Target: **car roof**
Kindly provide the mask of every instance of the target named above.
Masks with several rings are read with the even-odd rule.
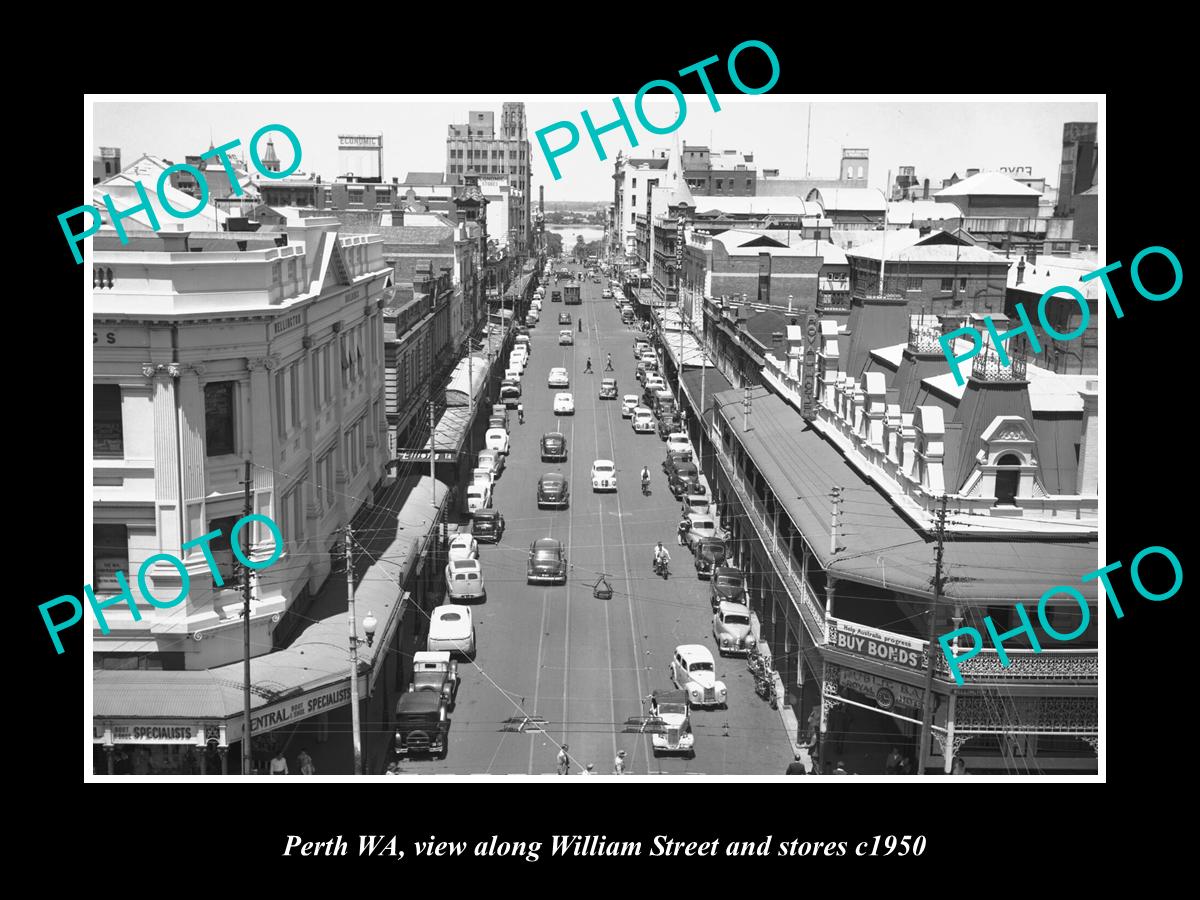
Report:
[[[461,559],[451,561],[450,564],[456,570],[463,570],[480,568],[481,564],[476,559]]]
[[[439,619],[448,614],[456,613],[468,620],[471,618],[471,608],[463,605],[448,604],[438,607],[434,611],[434,617]]]
[[[411,691],[401,695],[397,702],[396,709],[397,714],[404,713],[424,713],[437,711],[441,707],[442,701],[442,696],[440,692],[425,690]]]
[[[556,539],[550,538],[541,538],[535,540],[531,545],[531,549],[536,550],[557,549],[561,549],[561,542]]]
[[[565,435],[560,432],[547,432],[549,433],[544,433],[542,439],[544,440],[548,439],[552,439],[565,440]]]
[[[704,521],[709,521],[715,523],[715,517],[707,513],[689,513],[689,519],[695,522]]]
[[[616,378],[606,378],[608,377],[602,379],[602,385],[610,385],[610,384],[615,386],[616,382]]]
[[[711,652],[706,646],[697,644],[678,645],[675,651],[686,659],[684,660],[702,660],[713,662],[713,657]]]
[[[720,576],[737,577],[740,579],[742,574],[739,568],[727,566],[718,566],[712,574],[715,576]]]
[[[611,467],[615,467],[615,463],[611,460],[605,459],[598,459],[593,461],[593,467],[604,465]]]
[[[550,370],[550,374],[560,373],[566,373],[567,369],[564,367],[552,367]]]
[[[750,613],[749,607],[744,604],[724,600],[719,603],[719,610],[721,614],[740,614],[749,617]]]
[[[559,392],[555,394],[555,399],[569,398],[573,397],[571,392]]]
[[[623,396],[623,400],[631,400],[636,402],[638,399],[638,395],[630,393]]]
[[[416,651],[413,655],[413,663],[428,662],[448,662],[451,658],[449,651]]]
[[[552,472],[542,474],[541,479],[543,481],[561,481],[565,482],[566,478],[562,473]]]
[[[496,433],[506,435],[507,433],[504,429],[500,428],[488,428],[486,437],[487,436],[489,437]]]
[[[475,512],[475,519],[477,523],[481,519],[495,518],[499,516],[499,511],[493,508],[494,509],[482,509]]]
[[[472,537],[469,533],[460,533],[453,538],[450,543],[452,544],[459,543],[469,543]]]

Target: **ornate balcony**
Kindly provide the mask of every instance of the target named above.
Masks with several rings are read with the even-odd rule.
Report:
[[[998,382],[1023,382],[1027,380],[1027,361],[1024,348],[1019,345],[1010,350],[1006,349],[1010,362],[1008,366],[1001,365],[997,352],[985,347],[972,361],[971,377],[981,381]]]

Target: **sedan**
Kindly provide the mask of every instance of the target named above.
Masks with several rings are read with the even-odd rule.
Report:
[[[690,706],[725,706],[727,698],[726,686],[715,678],[715,666],[711,652],[702,645],[682,645],[677,647],[671,662],[670,678],[676,687],[687,692]]]
[[[462,533],[453,538],[448,545],[448,559],[452,562],[460,560],[478,559],[478,546],[474,537],[468,533]]]
[[[478,467],[489,468],[493,481],[499,478],[504,469],[505,461],[505,456],[496,450],[485,449],[480,451],[478,455]]]
[[[691,446],[690,441],[686,433],[680,432],[674,432],[667,435],[667,448],[668,452],[679,451],[691,451]]]
[[[616,399],[618,394],[617,383],[615,379],[611,378],[603,378],[599,390],[599,399]]]
[[[567,580],[567,560],[560,541],[549,538],[534,540],[530,546],[527,565],[527,583],[558,583],[565,584]]]
[[[540,442],[540,453],[542,461],[565,461],[567,457],[567,445],[565,435],[559,432],[550,432],[543,435]]]
[[[721,602],[713,618],[713,634],[719,653],[723,657],[729,654],[749,654],[753,648],[754,640],[751,630],[750,609],[741,603]]]
[[[464,655],[469,659],[474,657],[476,648],[475,634],[470,608],[462,605],[444,605],[435,609],[431,616],[426,649],[432,652],[443,651]]]
[[[715,612],[723,602],[742,604],[746,600],[742,573],[739,569],[726,565],[722,565],[713,569],[710,575],[710,601]]]
[[[569,488],[565,476],[560,473],[552,472],[543,475],[539,481],[537,489],[537,505],[539,509],[549,505],[564,508],[569,507]]]
[[[555,415],[574,414],[575,410],[573,395],[569,392],[561,392],[555,395],[553,407]]]
[[[558,325],[572,325],[572,318],[570,314],[571,313],[563,312],[558,315]]]
[[[574,344],[574,332],[568,329],[560,330],[559,334],[558,343],[559,345],[568,346]]]
[[[507,417],[494,415],[489,417],[489,428],[494,429],[507,430]]]
[[[706,513],[693,513],[688,515],[689,530],[685,538],[688,548],[693,549],[701,540],[713,538],[723,538],[724,534],[718,528],[715,518]]]
[[[605,288],[602,293],[602,299],[613,299],[613,294],[611,288]]]
[[[617,491],[617,482],[615,464],[612,460],[602,460],[594,460],[591,473],[593,491]]]
[[[472,523],[472,533],[478,541],[497,543],[501,540],[504,528],[504,519],[497,509],[482,509],[475,512]]]
[[[448,597],[454,601],[475,600],[486,600],[486,592],[483,580],[481,563],[476,559],[459,559],[450,561],[445,569],[445,575]]]
[[[622,399],[621,414],[623,418],[631,418],[639,403],[639,397],[635,394],[625,394]]]
[[[694,549],[695,557],[694,561],[697,574],[700,578],[710,577],[713,570],[725,563],[727,557],[725,544],[722,540],[715,538],[705,538],[695,542]]]
[[[488,429],[485,435],[485,445],[487,449],[495,450],[499,453],[506,454],[509,452],[509,437],[507,432],[502,428],[497,428],[493,427]]]
[[[646,433],[653,434],[655,431],[655,420],[652,412],[648,408],[642,407],[637,407],[633,412],[633,430],[637,433]]]
[[[675,499],[680,499],[699,482],[699,473],[694,463],[688,462],[682,462],[675,465],[668,473],[668,485]]]
[[[548,388],[568,388],[570,380],[568,370],[563,367],[554,367],[549,372],[547,384]]]

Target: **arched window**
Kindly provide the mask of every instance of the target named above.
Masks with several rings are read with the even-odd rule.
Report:
[[[1016,454],[1008,453],[1000,457],[997,461],[996,483],[995,490],[996,501],[995,505],[1015,506],[1019,485],[1021,460]]]
[[[113,285],[113,274],[111,268],[106,268],[107,283],[107,287],[112,289]]]
[[[94,268],[93,273],[93,288],[97,288],[102,286],[102,274],[103,270],[98,268]]]

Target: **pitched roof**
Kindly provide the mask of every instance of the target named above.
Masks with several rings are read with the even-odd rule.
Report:
[[[402,184],[407,185],[422,185],[429,186],[445,184],[445,175],[441,172],[408,172]]]
[[[1001,173],[995,172],[981,172],[934,193],[934,197],[952,197],[976,195],[999,196],[1042,196],[1039,192]]]
[[[843,211],[877,211],[881,213],[886,209],[886,200],[882,192],[874,188],[816,188],[809,195],[815,194],[824,211],[838,210]]]
[[[879,239],[847,250],[847,257],[880,260],[885,253],[887,261],[918,262],[958,262],[963,263],[980,262],[1013,263],[1014,261],[965,241],[948,232],[936,230],[922,237],[917,229],[901,229],[886,232]]]

